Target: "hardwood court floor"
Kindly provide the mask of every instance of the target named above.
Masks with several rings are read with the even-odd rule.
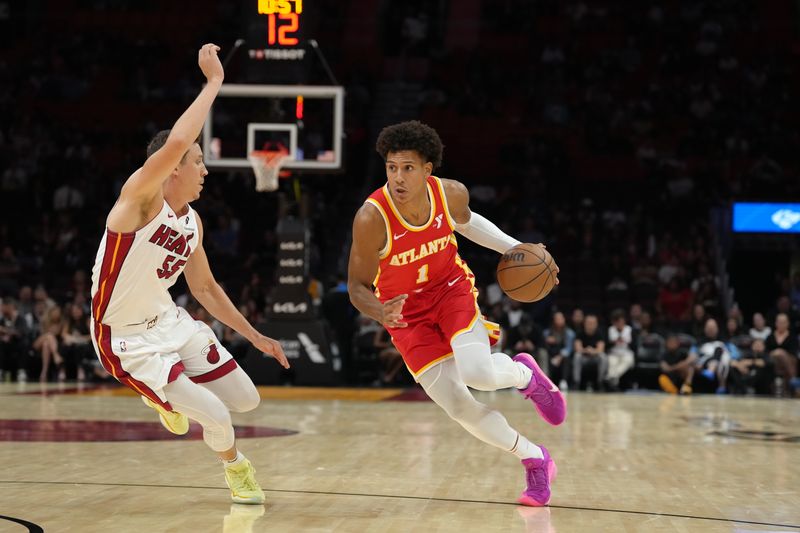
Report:
[[[201,440],[176,439],[159,428],[153,412],[123,389],[65,394],[37,395],[38,385],[23,388],[0,384],[0,515],[29,521],[47,532],[254,532],[263,531],[356,532],[511,531],[515,532],[654,531],[800,531],[800,401],[702,396],[568,394],[569,415],[565,425],[554,429],[541,422],[532,406],[511,391],[475,395],[500,409],[517,429],[548,447],[560,467],[550,508],[529,509],[513,504],[523,484],[523,470],[513,456],[488,447],[464,432],[431,402],[382,401],[402,391],[262,388],[263,403],[255,412],[234,416],[235,424],[268,434],[267,428],[290,430],[279,436],[240,439],[239,446],[254,464],[269,501],[263,508],[231,505],[220,467]],[[0,532],[29,530],[0,517]],[[33,439],[71,439],[67,442],[40,442]]]

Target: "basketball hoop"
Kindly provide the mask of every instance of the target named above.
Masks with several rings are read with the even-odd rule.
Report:
[[[284,150],[254,150],[249,154],[248,159],[252,167],[256,177],[256,191],[261,192],[266,191],[270,192],[278,189],[279,179],[282,164],[289,158],[289,154]]]

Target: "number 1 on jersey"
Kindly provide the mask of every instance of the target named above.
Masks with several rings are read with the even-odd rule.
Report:
[[[417,284],[423,283],[428,281],[428,264],[423,264],[418,270],[418,277],[416,281]]]

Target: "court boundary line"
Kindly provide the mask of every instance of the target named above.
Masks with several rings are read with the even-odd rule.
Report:
[[[550,508],[571,510],[604,512],[689,519],[773,527],[782,527],[796,529],[800,529],[800,525],[743,520],[717,517],[711,517],[658,512],[562,505],[549,505]],[[340,496],[354,496],[372,498],[402,499],[462,503],[472,503],[521,507],[517,502],[494,501],[403,495],[377,494],[289,489],[271,489],[261,487],[265,492],[282,493],[329,495]],[[132,483],[71,482],[65,481],[36,481],[0,480],[0,484],[36,484],[101,486],[124,487],[190,489],[213,490],[230,490],[226,487],[211,486],[175,485]]]

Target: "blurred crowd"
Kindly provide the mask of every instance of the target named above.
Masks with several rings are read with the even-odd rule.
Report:
[[[556,380],[570,387],[610,390],[660,386],[666,390],[789,394],[796,383],[800,279],[780,273],[766,284],[760,306],[744,313],[727,301],[709,209],[735,199],[789,197],[798,193],[795,153],[800,153],[791,96],[796,85],[791,3],[728,0],[617,2],[481,0],[471,26],[453,4],[416,2],[386,11],[379,47],[364,50],[351,20],[343,21],[351,2],[324,2],[331,26],[320,23],[316,34],[346,90],[346,174],[302,177],[296,190],[287,183],[274,195],[255,194],[249,172],[213,173],[197,207],[207,229],[205,245],[215,274],[249,321],[261,323],[273,284],[277,218],[290,213],[308,217],[312,232],[310,294],[345,357],[344,382],[396,384],[409,380],[396,351],[378,325],[356,315],[343,292],[350,221],[361,200],[384,179],[371,144],[383,115],[376,96],[380,84],[400,78],[417,86],[418,117],[438,130],[446,145],[442,177],[463,180],[469,187],[472,207],[524,242],[545,242],[561,268],[561,286],[542,302],[523,306],[507,299],[493,280],[498,256],[459,238],[461,253],[476,274],[484,314],[503,325],[505,350],[534,352]],[[201,78],[187,61],[200,41],[235,42],[242,14],[230,3],[209,2],[191,13],[174,6],[118,0],[78,0],[28,8],[27,18],[0,39],[0,296],[0,369],[3,379],[104,379],[88,340],[89,274],[106,215],[124,179],[141,163],[149,136],[171,123],[196,93]],[[174,294],[197,317],[208,321],[241,358],[246,350],[243,339],[205,315],[178,284]]]

